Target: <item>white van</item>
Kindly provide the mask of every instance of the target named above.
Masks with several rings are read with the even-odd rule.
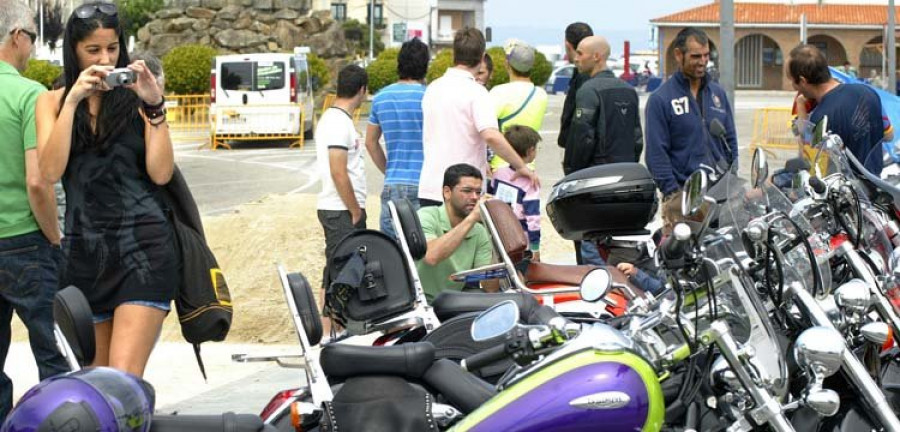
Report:
[[[268,135],[297,135],[302,132],[311,135],[314,115],[313,94],[306,54],[310,51],[305,47],[295,49],[296,54],[269,53],[224,55],[215,57],[210,77],[211,91],[210,121],[215,135],[251,136]],[[301,126],[301,112],[303,121]]]

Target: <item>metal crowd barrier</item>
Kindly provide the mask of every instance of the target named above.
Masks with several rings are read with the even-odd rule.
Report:
[[[750,146],[751,154],[758,146],[768,151],[775,150],[798,150],[798,142],[792,131],[792,116],[790,108],[760,108],[755,111],[754,115],[752,140]]]
[[[793,116],[791,108],[760,108],[755,111],[754,116],[752,140],[750,146],[750,155],[757,148],[762,148],[776,164],[791,158],[802,157],[812,163],[817,154],[818,150],[810,145],[801,145],[799,140],[793,131]],[[828,162],[827,158],[819,159],[820,168],[824,170],[827,166]]]
[[[211,130],[211,146],[213,150],[223,147],[230,150],[232,148],[227,141],[292,140],[291,147],[303,148],[305,142],[304,133],[305,115],[301,104],[272,104],[270,105],[238,106],[217,106],[212,110],[209,120]]]
[[[303,147],[305,143],[303,128],[307,116],[316,114],[303,112],[302,106],[298,104],[288,104],[245,107],[217,107],[211,110],[210,97],[207,93],[203,95],[171,95],[166,97],[167,119],[170,130],[174,136],[209,137],[210,147],[214,150],[220,148],[232,149],[227,141],[292,140],[291,147]],[[363,106],[356,109],[352,115],[356,125],[362,116],[370,111],[370,102],[364,102]],[[323,96],[322,111],[331,106],[336,98],[336,94],[330,93]],[[292,127],[274,131],[272,125],[276,123],[301,125],[296,133]],[[216,128],[216,121],[227,123]],[[281,121],[278,116],[289,116]]]
[[[170,130],[174,132],[210,132],[209,114],[210,100],[210,95],[171,95],[166,97],[167,119]]]

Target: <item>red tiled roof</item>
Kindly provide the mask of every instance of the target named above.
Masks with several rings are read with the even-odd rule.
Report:
[[[736,24],[799,24],[801,15],[805,13],[808,24],[861,25],[886,25],[888,8],[884,5],[834,4],[825,4],[820,6],[816,4],[796,4],[752,3],[734,2],[734,16]],[[716,2],[672,14],[651,20],[652,23],[660,24],[673,23],[718,23],[720,19],[720,4]],[[897,17],[900,17],[900,8],[897,8]]]

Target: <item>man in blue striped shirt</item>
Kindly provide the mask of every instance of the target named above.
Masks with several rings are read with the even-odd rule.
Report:
[[[384,187],[381,196],[382,206],[380,220],[380,227],[382,232],[395,237],[387,204],[391,199],[408,198],[418,210],[418,187],[423,158],[422,140],[423,117],[421,104],[425,89],[424,81],[429,59],[428,47],[417,38],[403,44],[397,57],[399,81],[384,88],[376,94],[373,101],[366,134],[366,147],[375,165],[385,174]],[[378,141],[384,134],[387,156]]]

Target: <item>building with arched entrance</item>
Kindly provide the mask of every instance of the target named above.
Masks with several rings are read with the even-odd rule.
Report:
[[[823,50],[831,66],[840,66],[849,61],[860,77],[881,76],[883,68],[882,42],[887,20],[887,7],[883,4],[827,4],[747,3],[736,1],[734,5],[735,37],[735,85],[737,89],[790,90],[791,86],[785,75],[786,56],[800,41],[800,19],[805,14],[807,25],[807,42]],[[651,24],[657,27],[661,75],[668,76],[678,69],[674,54],[673,41],[678,32],[689,25],[706,31],[710,39],[711,57],[714,64],[717,59],[716,47],[720,44],[719,22],[720,18],[720,4],[715,2],[651,20]],[[900,7],[896,14],[900,18]]]

